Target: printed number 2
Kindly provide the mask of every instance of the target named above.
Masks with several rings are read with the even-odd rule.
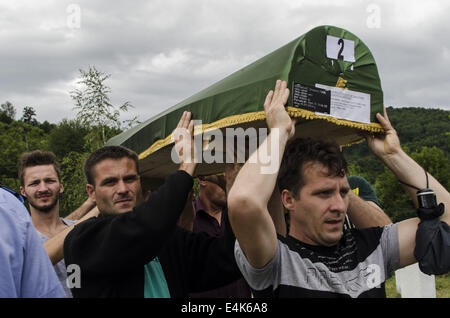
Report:
[[[343,39],[339,39],[338,41],[338,45],[341,45],[341,47],[338,53],[338,57],[337,55],[338,60],[343,60],[344,58],[344,56],[342,54],[344,47],[344,41]]]

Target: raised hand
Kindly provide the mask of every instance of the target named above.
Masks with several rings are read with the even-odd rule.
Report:
[[[184,170],[189,174],[193,175],[196,165],[195,161],[194,134],[193,132],[194,128],[194,122],[191,118],[191,113],[186,111],[182,115],[178,124],[176,128],[173,133],[174,141],[174,151],[172,151],[172,160],[176,162],[180,163],[180,170]]]
[[[378,113],[376,116],[379,122],[385,131],[385,135],[366,135],[366,139],[369,147],[373,153],[381,159],[385,159],[390,156],[398,153],[401,149],[400,141],[396,131],[393,127],[390,122],[385,108],[383,106],[384,112],[384,116]]]
[[[266,116],[266,120],[267,124],[270,129],[276,128],[285,130],[288,134],[289,138],[293,136],[295,132],[295,119],[291,119],[285,109],[285,105],[289,96],[289,90],[287,87],[287,82],[285,81],[277,80],[274,92],[271,90],[266,97],[264,105]]]

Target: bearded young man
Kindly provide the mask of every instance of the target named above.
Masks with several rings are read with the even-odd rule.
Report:
[[[39,235],[43,244],[50,240],[59,233],[64,231],[95,206],[89,199],[84,202],[82,206],[65,218],[60,218],[59,198],[64,189],[61,179],[60,167],[54,154],[50,152],[36,150],[31,152],[23,154],[19,160],[19,164],[18,175],[21,183],[20,192],[28,201],[32,222]],[[66,297],[72,297],[70,290],[66,285],[67,274],[64,260],[59,259],[54,264],[55,271],[66,293]],[[62,249],[62,242],[57,245]]]

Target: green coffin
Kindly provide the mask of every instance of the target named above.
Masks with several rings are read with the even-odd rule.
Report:
[[[137,126],[114,137],[107,142],[108,145],[124,145],[139,154],[142,176],[156,182],[177,169],[177,164],[172,162],[170,154],[173,144],[170,136],[185,109],[193,113],[193,119],[200,120],[202,125],[196,126],[196,132],[219,129],[225,134],[227,128],[266,127],[263,104],[268,91],[273,89],[276,79],[286,80],[291,91],[287,109],[290,115],[300,119],[296,129],[296,136],[332,140],[342,145],[352,144],[362,140],[361,131],[382,132],[381,126],[376,122],[375,114],[383,109],[383,95],[379,76],[375,60],[367,46],[353,34],[345,30],[332,26],[322,26],[315,28],[275,51]],[[223,172],[224,163],[200,163],[197,169],[197,174],[209,174]],[[363,119],[351,117],[358,112],[364,113]],[[333,92],[325,94],[328,89],[342,91],[344,95]],[[346,105],[347,95],[351,101]],[[320,98],[323,94],[325,101]]]

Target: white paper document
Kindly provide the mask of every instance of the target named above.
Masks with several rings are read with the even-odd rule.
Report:
[[[363,93],[341,88],[317,84],[315,86],[322,89],[330,90],[331,94],[330,109],[330,114],[326,114],[317,112],[315,113],[319,115],[331,116],[336,118],[363,123],[370,123],[370,94]]]

